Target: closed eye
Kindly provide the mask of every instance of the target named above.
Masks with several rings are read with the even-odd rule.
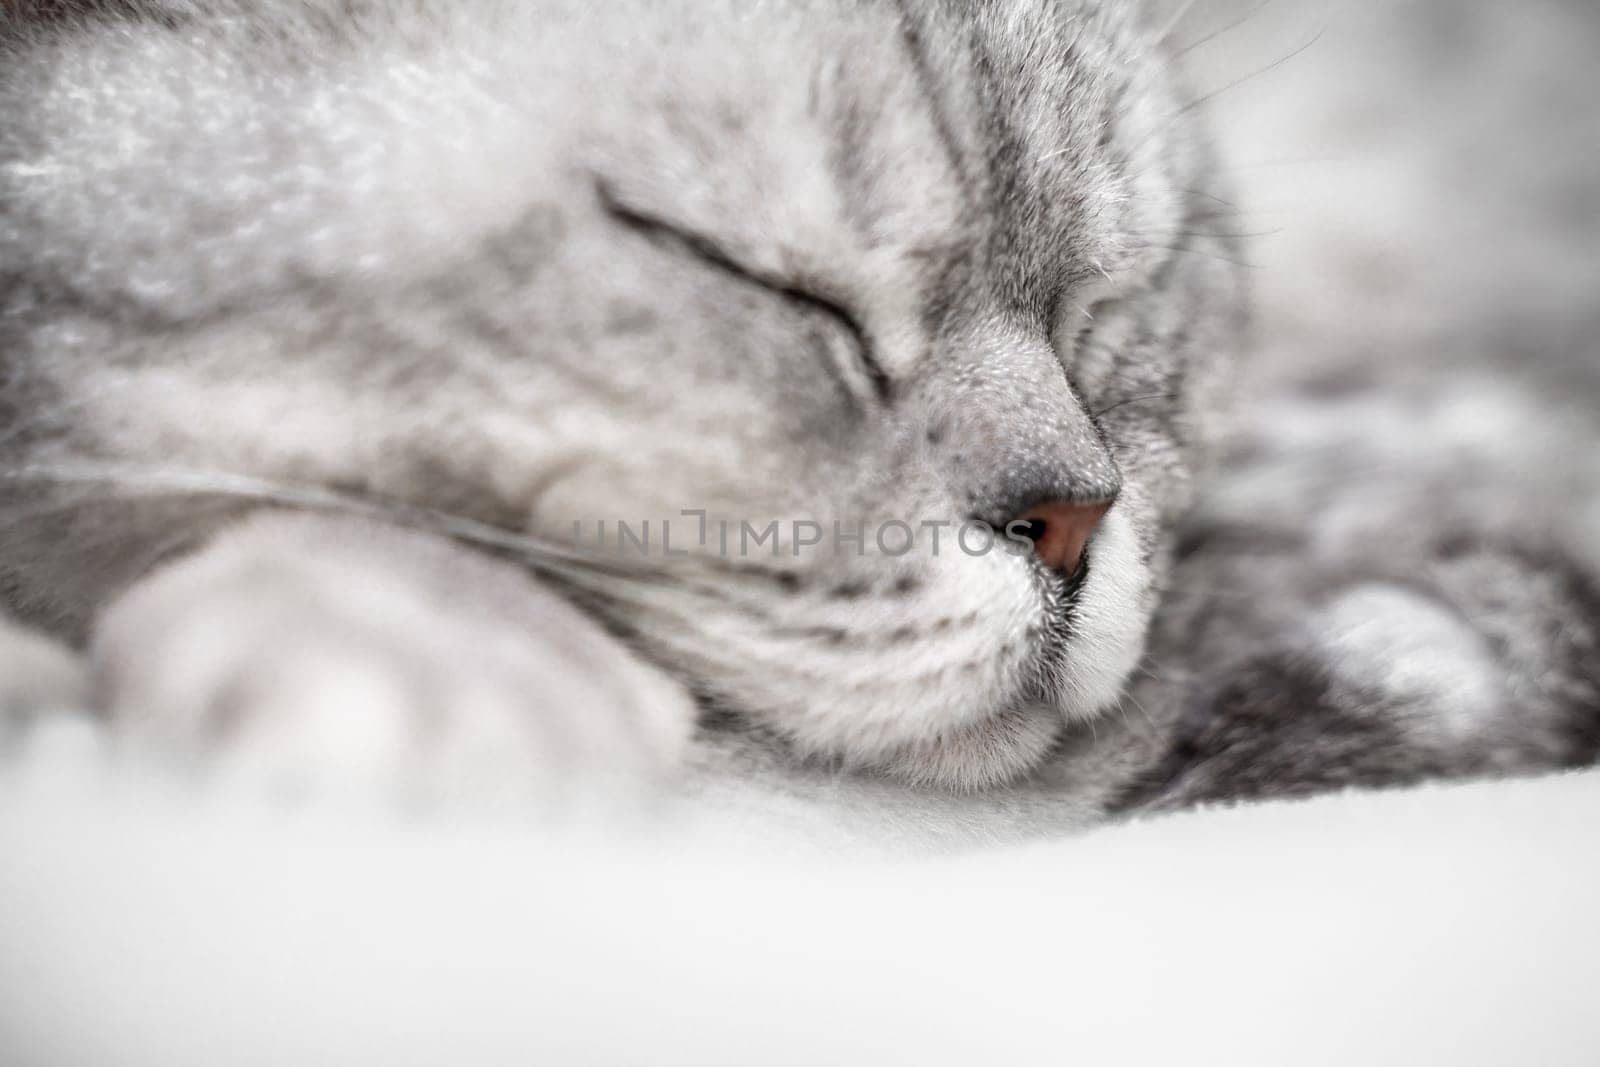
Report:
[[[596,182],[597,193],[604,210],[618,223],[658,243],[674,248],[723,273],[776,294],[805,311],[830,319],[851,337],[858,371],[866,378],[879,401],[887,404],[892,397],[892,381],[875,358],[869,335],[850,311],[839,304],[791,282],[748,267],[732,256],[712,239],[676,224],[644,213],[620,201],[603,182]]]

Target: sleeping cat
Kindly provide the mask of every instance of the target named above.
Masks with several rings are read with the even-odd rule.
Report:
[[[1596,597],[1583,563],[1548,543],[1519,542],[1483,496],[1397,513],[1375,477],[1370,514],[1273,474],[1300,460],[1228,413],[1247,304],[1237,218],[1169,37],[1172,13],[1076,0],[920,4],[808,2],[148,2],[34,5],[8,23],[0,68],[0,580],[13,615],[85,648],[97,706],[124,741],[322,789],[371,780],[413,796],[480,792],[553,804],[681,788],[829,797],[931,823],[1079,824],[1118,810],[1587,762],[1596,752]]]

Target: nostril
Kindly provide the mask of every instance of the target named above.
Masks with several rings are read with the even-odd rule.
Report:
[[[1024,518],[1013,521],[1012,531],[1024,537],[1036,544],[1044,539],[1048,531],[1048,525],[1045,519],[1039,518],[1030,519]]]
[[[1054,502],[1034,507],[1007,523],[1006,532],[1025,536],[1033,542],[1035,554],[1044,565],[1060,572],[1069,573],[1077,569],[1082,559],[1085,549],[1097,526],[1111,507],[1111,501],[1098,501],[1088,503]]]

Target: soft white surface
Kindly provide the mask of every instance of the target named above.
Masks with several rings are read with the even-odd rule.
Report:
[[[256,1064],[819,1063],[1317,1063],[1588,1064],[1600,1062],[1600,913],[1593,904],[1600,864],[1600,774],[1328,799],[1173,817],[1054,843],[912,861],[826,859],[775,844],[770,856],[668,831],[610,844],[510,827],[409,825],[391,818],[276,814],[119,778],[58,773],[76,761],[45,745],[8,774],[0,809],[0,1060],[10,1067],[249,1067]]]

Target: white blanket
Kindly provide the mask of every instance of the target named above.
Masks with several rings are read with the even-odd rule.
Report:
[[[1201,812],[1044,844],[917,860],[829,859],[775,844],[769,854],[675,833],[619,843],[484,824],[451,826],[211,803],[157,784],[76,773],[77,761],[46,745],[7,771],[0,809],[0,1061],[11,1067],[247,1067],[251,1065],[1000,1063],[1007,1062],[1303,1064],[1592,1064],[1600,1062],[1600,910],[1593,905],[1600,866],[1600,772]]]

